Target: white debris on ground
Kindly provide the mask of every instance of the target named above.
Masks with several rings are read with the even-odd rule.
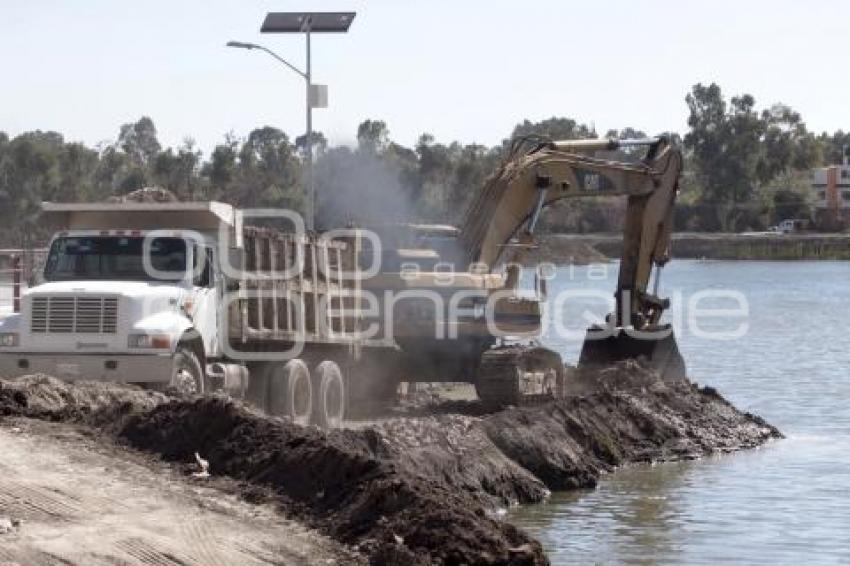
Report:
[[[16,531],[20,524],[20,521],[8,517],[4,517],[0,516],[0,535],[10,534]]]
[[[210,477],[209,471],[209,462],[201,457],[197,451],[194,455],[199,468],[199,471],[192,473],[192,477],[199,478],[206,478]]]

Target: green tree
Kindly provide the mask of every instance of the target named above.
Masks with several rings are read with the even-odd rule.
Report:
[[[362,151],[374,154],[378,154],[384,151],[389,143],[389,131],[385,122],[378,120],[367,119],[358,126],[357,136],[358,144],[358,148]]]
[[[98,153],[80,143],[70,143],[63,146],[59,155],[59,174],[65,193],[60,197],[76,201],[84,201],[101,200],[107,196],[99,191],[95,181],[95,175],[100,159]]]
[[[535,123],[527,120],[515,126],[511,135],[512,139],[531,134],[535,134],[557,140],[596,138],[597,134],[594,127],[579,123],[573,119],[561,117],[552,117]]]
[[[223,143],[216,145],[212,152],[209,160],[202,167],[202,174],[209,184],[211,198],[227,200],[231,198],[229,193],[238,175],[237,168],[240,142],[232,132],[227,134]]]
[[[685,147],[691,151],[696,176],[702,189],[700,203],[711,205],[716,212],[718,227],[724,231],[736,230],[743,210],[739,205],[750,201],[757,187],[757,171],[761,162],[762,150],[761,138],[765,131],[765,122],[754,109],[755,101],[751,95],[734,96],[728,105],[723,97],[719,86],[713,83],[707,87],[698,83],[686,97],[689,113],[688,123],[690,130],[684,139]]]
[[[449,222],[454,222],[461,218],[477,190],[484,186],[488,177],[496,170],[500,157],[499,149],[491,148],[477,144],[471,144],[461,147],[454,157],[455,163],[452,176],[451,186],[446,199],[446,217]]]
[[[418,158],[418,174],[414,189],[421,214],[426,217],[448,222],[447,205],[456,199],[449,193],[453,189],[454,167],[459,146],[455,143],[451,146],[435,143],[433,135],[428,134],[422,134],[417,142],[415,150]]]
[[[811,218],[812,213],[810,204],[802,192],[794,190],[790,188],[783,188],[776,191],[773,195],[774,220],[778,222],[784,219],[806,219]]]
[[[150,164],[161,150],[161,146],[157,138],[157,130],[152,120],[148,116],[143,116],[137,122],[124,124],[120,127],[119,136],[116,144],[130,159],[136,165],[142,167]]]
[[[267,126],[252,131],[240,148],[239,155],[238,176],[230,194],[230,201],[243,206],[276,206],[298,210],[303,210],[303,198],[301,164],[294,147],[285,133],[277,128]]]
[[[170,148],[157,154],[153,161],[152,168],[152,176],[156,185],[167,188],[173,192],[180,198],[184,200],[195,200],[201,187],[201,182],[198,177],[198,173],[201,156],[201,152],[195,148],[195,141],[187,137],[176,152]]]
[[[326,151],[328,147],[328,142],[323,133],[314,131],[311,134],[311,142],[314,155],[318,154],[320,155]],[[307,134],[302,135],[297,137],[295,141],[295,146],[298,152],[302,157],[306,157],[306,148]]]
[[[130,173],[134,168],[127,155],[113,146],[108,146],[101,151],[99,161],[95,173],[95,190],[97,195],[112,196],[122,194],[142,186],[143,179],[132,179]]]
[[[763,143],[763,154],[757,169],[757,175],[762,182],[767,183],[780,176],[787,176],[791,170],[804,170],[812,167],[821,161],[822,157],[819,145],[813,135],[808,132],[800,114],[784,104],[775,104],[769,109],[762,112],[762,119],[765,124]]]
[[[809,188],[801,179],[801,174],[822,161],[822,143],[808,131],[800,115],[787,105],[776,104],[758,114],[755,108],[755,101],[751,95],[734,96],[727,105],[719,86],[697,84],[687,96],[690,130],[683,140],[689,152],[687,163],[693,169],[686,173],[688,193],[692,194],[697,188],[697,198],[690,200],[694,205],[713,208],[717,217],[717,227],[723,230],[764,227],[770,210],[788,198],[787,190],[797,191],[801,196]],[[779,202],[774,199],[782,191]]]
[[[44,200],[75,200],[75,187],[64,184],[62,177],[62,155],[64,148],[64,141],[61,135],[55,132],[34,131],[25,133],[4,144],[5,148],[0,163],[0,193],[3,197],[4,205],[0,214],[0,220],[4,225],[13,227],[12,232],[16,245],[26,245],[38,232],[36,223],[40,202]]]
[[[822,133],[817,139],[823,152],[822,159],[822,163],[826,165],[835,165],[843,163],[844,156],[843,149],[850,146],[850,132],[846,132],[839,130],[832,134]]]
[[[620,130],[614,129],[608,130],[605,135],[606,138],[623,140],[626,139],[643,139],[649,137],[644,131],[630,127],[626,127]]]

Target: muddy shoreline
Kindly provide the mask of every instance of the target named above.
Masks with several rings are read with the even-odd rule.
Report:
[[[551,491],[595,486],[601,476],[628,464],[689,459],[754,447],[782,435],[759,417],[738,411],[711,388],[684,382],[664,383],[632,362],[608,370],[576,376],[569,398],[539,406],[485,414],[474,401],[414,408],[409,415],[384,419],[365,426],[326,433],[265,416],[238,402],[222,397],[175,399],[133,388],[106,384],[67,385],[47,377],[30,377],[14,382],[0,381],[0,414],[76,423],[94,428],[108,439],[191,468],[196,451],[209,461],[211,474],[237,480],[244,500],[276,504],[285,516],[295,517],[356,549],[374,564],[548,564],[539,542],[503,520],[494,511],[508,505],[543,501]]]

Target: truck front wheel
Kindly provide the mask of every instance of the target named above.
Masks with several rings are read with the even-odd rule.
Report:
[[[184,346],[179,345],[172,359],[172,373],[169,387],[173,390],[181,394],[192,394],[203,393],[203,371],[200,363],[195,353],[190,349]]]

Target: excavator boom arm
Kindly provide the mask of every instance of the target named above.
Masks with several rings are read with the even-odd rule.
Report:
[[[640,328],[656,325],[666,304],[647,290],[653,266],[661,266],[668,261],[674,206],[682,164],[682,155],[663,138],[649,140],[620,141],[616,140],[568,140],[542,143],[528,152],[509,156],[476,196],[467,212],[458,237],[462,261],[487,265],[491,269],[497,264],[510,240],[519,235],[524,243],[532,238],[541,210],[559,200],[571,198],[624,195],[627,199],[622,255],[616,293],[618,326],[630,325]],[[645,145],[649,148],[646,157],[641,162],[629,163],[594,158],[575,152],[593,150],[610,150],[629,145]]]

